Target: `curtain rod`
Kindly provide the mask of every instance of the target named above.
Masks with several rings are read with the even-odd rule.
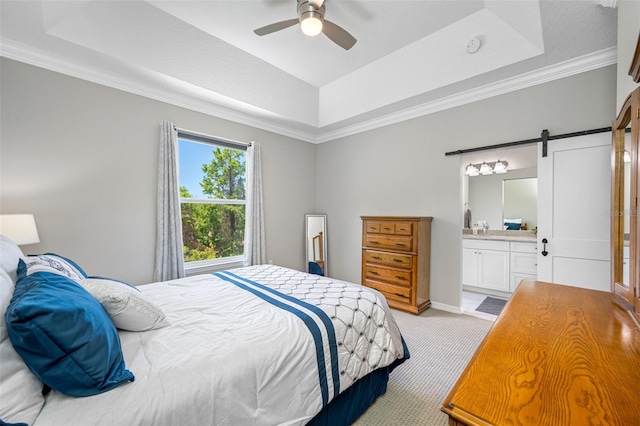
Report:
[[[602,128],[581,131],[557,135],[550,135],[547,129],[542,131],[540,138],[530,139],[512,142],[498,144],[480,147],[453,151],[445,153],[445,156],[456,155],[499,148],[509,147],[540,142],[544,142],[543,152],[543,156],[546,156],[546,141],[593,134],[609,132],[613,129],[609,127]]]

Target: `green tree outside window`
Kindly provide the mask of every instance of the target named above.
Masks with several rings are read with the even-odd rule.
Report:
[[[195,202],[192,196],[184,186],[180,187],[184,261],[188,262],[242,255],[244,249],[245,203],[225,203],[225,200],[245,200],[245,152],[237,150],[217,147],[213,151],[213,157],[210,163],[202,165],[203,177],[200,185],[207,200],[216,200],[209,203],[201,201]]]

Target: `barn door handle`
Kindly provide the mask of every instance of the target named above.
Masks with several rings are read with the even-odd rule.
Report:
[[[549,241],[545,238],[543,238],[541,242],[543,243],[543,251],[540,253],[544,256],[546,256],[548,255],[548,251],[546,251],[546,245],[548,242]]]

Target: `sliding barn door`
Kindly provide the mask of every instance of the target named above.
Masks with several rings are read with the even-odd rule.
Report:
[[[587,288],[610,291],[610,218],[609,213],[611,198],[611,132],[548,141],[547,157],[542,157],[542,143],[539,144],[538,153],[538,280]]]

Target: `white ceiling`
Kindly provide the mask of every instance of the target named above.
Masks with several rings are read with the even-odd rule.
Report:
[[[307,37],[295,26],[259,38],[252,30],[274,22],[296,18],[296,0],[226,1],[106,0],[72,1],[0,1],[1,55],[208,113],[313,142],[320,142],[614,63],[616,59],[617,10],[597,5],[595,0],[467,0],[360,1],[326,0],[326,19],[340,25],[359,40],[349,52],[332,43],[326,36]],[[476,36],[482,42],[478,52],[471,54],[466,51],[467,42]]]

